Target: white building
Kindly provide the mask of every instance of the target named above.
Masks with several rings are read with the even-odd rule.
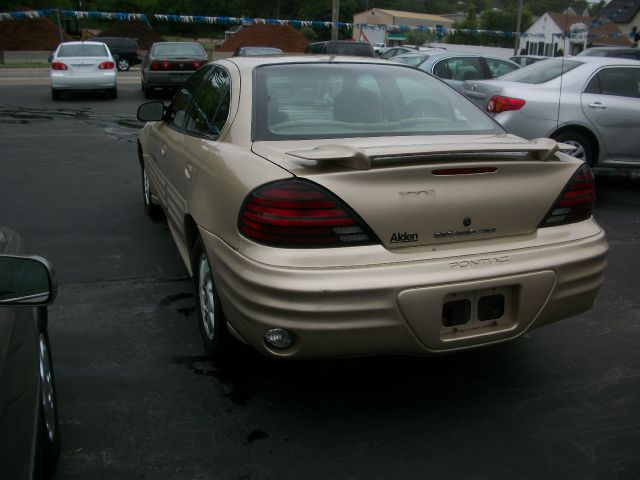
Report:
[[[525,32],[521,35],[518,52],[533,55],[556,56],[560,49],[566,55],[575,55],[590,46],[603,45],[610,45],[631,46],[628,37],[620,32],[615,24],[610,21],[600,25],[594,17],[546,12]]]

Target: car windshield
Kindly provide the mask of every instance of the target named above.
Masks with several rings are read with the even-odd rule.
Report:
[[[583,63],[559,58],[546,60],[534,63],[528,66],[502,76],[499,79],[514,82],[532,84],[540,84],[545,83],[556,78],[562,74],[574,69]]]
[[[96,44],[71,44],[69,45],[61,45],[58,51],[57,57],[108,57],[107,51],[104,45]]]
[[[205,52],[201,46],[196,44],[182,43],[170,43],[168,44],[158,44],[153,46],[152,55],[158,57],[194,56],[204,56]]]
[[[460,94],[442,82],[423,72],[398,65],[316,63],[300,64],[268,65],[255,69],[253,100],[254,111],[253,140],[278,140],[406,135],[482,133],[503,133],[501,127]]]
[[[422,63],[429,58],[427,55],[411,55],[409,56],[398,56],[393,58],[393,61],[414,67],[416,67]]]

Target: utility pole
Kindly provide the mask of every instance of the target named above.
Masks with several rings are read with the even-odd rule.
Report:
[[[338,40],[338,29],[336,25],[336,24],[339,20],[339,0],[332,0],[332,19],[333,25],[332,29],[331,38],[333,41]]]
[[[517,22],[516,31],[516,35],[514,49],[514,55],[518,55],[519,54],[519,50],[521,25],[522,11],[523,5],[523,0],[519,0],[518,3]]]

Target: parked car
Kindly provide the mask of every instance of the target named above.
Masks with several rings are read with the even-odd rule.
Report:
[[[640,64],[633,60],[584,56],[577,56],[569,58],[556,58],[534,64],[495,80],[480,82],[465,82],[464,93],[492,115],[502,125],[511,132],[526,138],[547,137],[576,146],[573,155],[593,166],[628,167],[640,167],[640,142],[637,135],[640,130]]]
[[[551,58],[551,57],[536,55],[516,55],[508,59],[522,67],[530,65],[537,62]]]
[[[273,47],[253,46],[248,46],[246,47],[241,47],[235,50],[233,56],[250,56],[273,55],[281,55],[285,53],[281,49]]]
[[[142,52],[138,44],[137,39],[124,37],[95,37],[91,40],[101,42],[106,44],[115,60],[118,70],[123,71],[128,71],[131,66],[137,65],[142,62]]]
[[[350,55],[372,57],[376,56],[372,45],[368,42],[348,41],[325,41],[323,42],[317,42],[308,44],[304,53],[309,54]]]
[[[386,47],[385,43],[377,42],[372,44],[375,53],[379,56],[386,48]]]
[[[208,57],[204,49],[199,43],[183,42],[156,42],[151,47],[149,52],[142,65],[141,82],[141,88],[144,92],[146,98],[151,98],[155,89],[175,89],[183,85],[194,72],[208,61]]]
[[[23,240],[13,231],[3,226],[0,230],[0,467],[3,479],[37,479],[50,476],[57,464],[60,452],[60,437],[55,384],[51,353],[47,329],[47,305],[54,301],[56,286],[52,269],[49,263],[41,257],[25,256]]]
[[[453,352],[507,341],[537,327],[590,309],[602,281],[607,246],[602,228],[591,218],[594,190],[592,172],[581,161],[559,152],[560,146],[548,138],[531,142],[509,134],[465,97],[425,72],[382,60],[339,57],[300,56],[296,57],[236,57],[212,62],[195,73],[166,108],[162,102],[148,102],[138,109],[138,119],[148,122],[138,137],[144,207],[153,216],[162,207],[182,259],[194,279],[196,314],[203,343],[212,356],[223,356],[230,334],[266,355],[282,358],[329,357],[393,353],[422,354]]]
[[[437,50],[427,52],[401,55],[391,59],[395,62],[406,64],[437,76],[453,87],[460,91],[465,80],[478,79],[487,79],[496,78],[519,69],[519,65],[507,59],[475,54],[467,54]]]
[[[609,47],[592,47],[584,50],[576,56],[587,56],[610,57],[614,57],[627,59],[640,60],[640,49],[637,48],[608,46]]]
[[[59,100],[62,93],[76,91],[106,91],[111,98],[117,98],[117,80],[115,62],[106,44],[99,42],[64,42],[57,47],[52,56],[50,65],[51,95],[54,100]]]
[[[421,50],[420,48],[413,46],[397,46],[391,47],[386,49],[381,52],[380,57],[383,59],[390,59],[399,55],[412,53],[414,54]],[[433,48],[429,50],[434,50]]]

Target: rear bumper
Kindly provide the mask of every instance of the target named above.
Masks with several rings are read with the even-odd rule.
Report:
[[[398,353],[422,355],[450,352],[502,342],[517,337],[530,329],[580,313],[590,308],[603,281],[608,247],[603,231],[594,223],[596,233],[587,238],[538,248],[526,248],[482,255],[430,259],[392,264],[337,268],[290,268],[258,263],[232,249],[216,236],[200,230],[213,269],[216,283],[230,330],[255,349],[275,357],[316,358]],[[505,295],[504,315],[494,322],[479,322],[474,316],[476,306],[472,307],[471,322],[460,328],[443,327],[443,303],[454,298],[467,298],[475,306],[479,298],[493,293]],[[294,334],[296,341],[288,350],[276,350],[263,343],[264,332],[273,327],[285,328]]]
[[[144,80],[145,87],[152,88],[175,88],[183,85],[194,72],[193,71],[183,72],[161,72],[145,71]]]
[[[117,83],[115,71],[110,73],[104,73],[100,75],[84,76],[77,75],[75,76],[68,76],[57,74],[51,74],[51,87],[55,90],[94,90],[115,88]]]

